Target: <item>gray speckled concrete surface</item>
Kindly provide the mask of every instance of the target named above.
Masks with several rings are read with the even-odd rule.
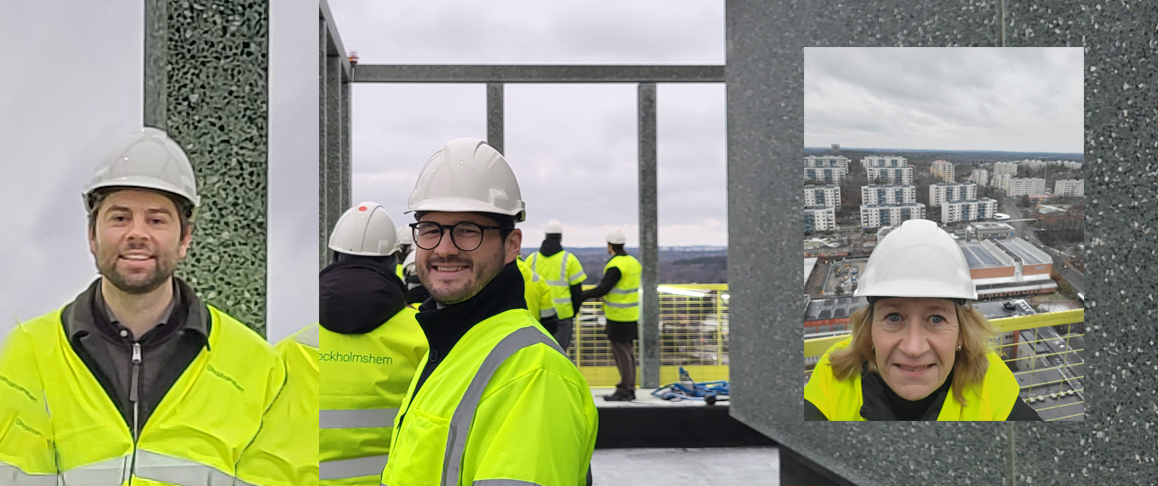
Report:
[[[1086,173],[1087,331],[1086,420],[1080,424],[1016,424],[1015,484],[1153,484],[1158,481],[1158,330],[1154,324],[1158,280],[1152,270],[1158,243],[1158,214],[1153,210],[1158,199],[1158,138],[1155,131],[1158,101],[1154,86],[1158,67],[1152,59],[1158,55],[1158,2],[1064,2],[1060,5],[1014,0],[1006,4],[1006,46],[1085,46]]]
[[[268,173],[268,1],[264,0],[149,0],[153,6],[145,37],[164,44],[152,46],[147,57],[145,105],[145,119],[162,120],[171,137],[183,146],[196,168],[202,205],[196,218],[193,245],[179,272],[204,300],[265,335]],[[163,17],[165,25],[156,25]]]
[[[730,254],[761,256],[752,260],[729,259],[732,322],[733,416],[796,451],[859,484],[1083,484],[1096,480],[1104,484],[1147,484],[1153,481],[1158,443],[1158,366],[1153,318],[1158,281],[1145,267],[1158,251],[1158,220],[1153,211],[1158,173],[1155,133],[1155,27],[1158,23],[1155,2],[1065,2],[1064,8],[1033,6],[1042,2],[1006,1],[1003,13],[996,2],[821,2],[775,1],[726,3]],[[802,230],[798,184],[803,142],[803,47],[814,46],[997,46],[1002,37],[1008,46],[1086,46],[1086,106],[1087,228],[1089,292],[1088,415],[1084,422],[1061,424],[887,424],[801,423],[800,339],[799,236]]]
[[[685,449],[599,449],[595,451],[592,460],[593,486],[661,485],[704,486],[742,485],[747,486],[779,486],[779,455],[776,447],[744,447],[739,448]]]

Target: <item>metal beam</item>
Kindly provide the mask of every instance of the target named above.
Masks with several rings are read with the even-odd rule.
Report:
[[[328,56],[341,58],[342,73],[345,81],[351,80],[353,76],[352,69],[348,60],[348,51],[346,51],[342,42],[331,10],[328,4],[327,0],[319,0],[320,8],[320,19],[326,24],[327,40],[325,46]]]
[[[144,5],[144,87],[143,118],[144,126],[167,130],[167,84],[168,78],[165,68],[167,57],[167,40],[168,28],[166,6],[167,0],[145,0]]]
[[[487,142],[500,153],[505,154],[504,145],[504,83],[487,83]]]
[[[385,65],[359,64],[354,73],[353,82],[382,83],[610,83],[681,83],[698,83],[725,82],[724,65],[695,66],[691,65],[650,66],[622,65]]]
[[[656,87],[655,83],[639,83],[637,96],[638,104],[639,236],[639,246],[643,269],[641,277],[642,295],[640,321],[640,382],[643,388],[656,388],[660,386],[660,336],[658,282],[659,253],[658,249],[657,182],[657,128]]]

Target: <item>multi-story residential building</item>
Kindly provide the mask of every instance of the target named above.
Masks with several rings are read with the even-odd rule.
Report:
[[[941,219],[942,223],[949,223],[961,221],[976,221],[990,219],[994,218],[997,208],[997,201],[989,198],[976,199],[951,201],[946,202],[941,207]]]
[[[989,181],[989,172],[984,169],[975,169],[971,171],[970,180],[979,186],[987,186]]]
[[[929,185],[929,206],[942,206],[946,201],[975,199],[977,194],[977,186],[972,183],[938,183]]]
[[[826,155],[822,156],[805,156],[805,167],[812,167],[816,168],[825,167],[838,167],[842,168],[847,172],[849,169],[851,159],[841,156]]]
[[[860,208],[862,228],[876,228],[884,226],[895,226],[908,219],[925,219],[925,205],[917,202],[911,202],[902,204],[886,205],[861,205]]]
[[[890,184],[907,185],[912,184],[912,167],[898,167],[894,168],[884,167],[871,167],[867,169],[867,179],[871,184],[878,179],[885,179],[886,183]]]
[[[993,173],[995,176],[999,174],[1008,174],[1011,176],[1016,176],[1018,164],[1015,162],[996,162],[993,166]]]
[[[830,208],[839,207],[841,198],[840,193],[840,187],[832,184],[823,186],[805,186],[805,199],[804,206],[808,207],[813,206],[822,206]]]
[[[819,206],[804,206],[805,232],[808,233],[819,231],[836,230],[835,215],[835,209],[831,207]]]
[[[847,178],[848,170],[840,167],[805,167],[805,180],[816,180],[821,181],[827,184],[839,185]]]
[[[1075,180],[1059,180],[1055,181],[1054,193],[1059,196],[1064,197],[1084,197],[1084,179],[1077,179]]]
[[[1045,179],[1035,178],[1011,178],[1004,182],[1005,187],[1003,188],[1007,196],[1015,197],[1023,195],[1045,194]]]
[[[898,204],[916,202],[916,188],[912,185],[899,185],[891,184],[889,185],[872,185],[862,186],[861,191],[861,203],[867,205]]]
[[[892,168],[907,167],[907,158],[898,156],[867,156],[861,159],[862,166],[866,169],[873,168]]]
[[[936,178],[948,183],[952,183],[955,182],[955,171],[954,164],[943,160],[937,160],[932,162],[931,168],[932,175]]]

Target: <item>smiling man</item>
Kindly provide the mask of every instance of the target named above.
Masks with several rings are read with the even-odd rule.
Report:
[[[457,139],[449,142],[425,164],[409,201],[408,212],[416,213],[417,222],[411,224],[416,250],[416,273],[431,297],[421,306],[416,317],[431,346],[396,418],[390,458],[382,475],[382,483],[389,486],[499,484],[553,486],[577,486],[585,483],[596,436],[597,414],[587,382],[551,337],[526,308],[523,278],[516,264],[523,236],[514,224],[525,220],[525,210],[516,178],[501,153],[477,139]]]
[[[101,277],[65,307],[17,326],[0,349],[0,484],[70,484],[84,478],[85,484],[290,484],[293,465],[284,460],[293,445],[290,420],[275,415],[286,408],[276,402],[285,380],[284,366],[261,336],[220,311],[202,302],[187,284],[173,275],[192,242],[194,212],[200,203],[192,166],[182,149],[163,132],[146,127],[124,149],[100,165],[83,194],[88,217],[88,243]]]

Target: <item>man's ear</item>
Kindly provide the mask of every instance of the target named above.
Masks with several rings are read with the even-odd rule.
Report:
[[[522,233],[520,229],[514,229],[508,236],[505,242],[506,248],[505,246],[506,253],[504,263],[507,264],[514,262],[519,255],[521,250]]]

